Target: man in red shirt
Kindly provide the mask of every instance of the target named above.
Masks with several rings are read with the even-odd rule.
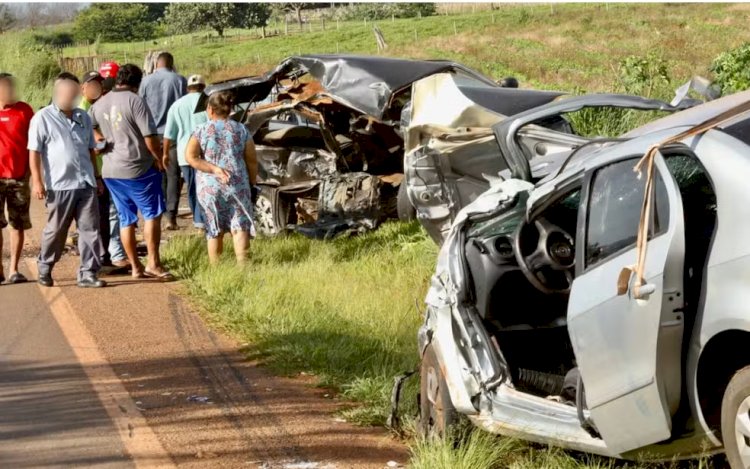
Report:
[[[17,271],[24,241],[24,231],[31,228],[29,213],[30,196],[29,179],[29,154],[27,149],[29,125],[33,114],[32,108],[27,104],[16,99],[13,77],[7,73],[0,73],[0,254],[3,246],[2,230],[10,224],[10,263],[8,283],[24,283],[27,279]],[[0,262],[0,283],[6,281],[2,262]]]

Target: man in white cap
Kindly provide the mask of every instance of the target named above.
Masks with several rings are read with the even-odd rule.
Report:
[[[163,141],[163,157],[164,167],[168,166],[170,150],[176,141],[178,162],[184,180],[187,186],[188,196],[188,201],[193,217],[194,226],[199,229],[203,229],[204,223],[200,207],[197,201],[195,185],[195,171],[187,162],[185,155],[188,141],[197,126],[207,121],[206,112],[194,113],[202,92],[206,86],[204,78],[199,75],[191,75],[187,81],[187,94],[173,103],[168,111]]]

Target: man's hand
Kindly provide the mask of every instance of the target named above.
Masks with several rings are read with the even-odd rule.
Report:
[[[164,154],[161,161],[162,165],[163,168],[165,169],[169,168],[170,162],[169,154],[167,153],[165,154]]]
[[[38,200],[43,200],[46,198],[46,190],[42,181],[38,179],[34,179],[32,183],[33,191]]]
[[[164,172],[165,169],[164,168],[163,163],[161,158],[154,157],[156,169],[160,172]]]
[[[230,173],[223,168],[222,168],[218,166],[214,166],[212,173],[214,175],[218,178],[217,179],[224,184],[225,184],[229,183]]]
[[[96,178],[97,192],[98,195],[102,195],[104,192],[104,186],[103,182],[101,178]]]

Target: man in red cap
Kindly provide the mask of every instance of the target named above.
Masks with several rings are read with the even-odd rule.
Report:
[[[102,85],[103,91],[103,95],[108,93],[113,89],[115,85],[115,81],[117,74],[119,70],[119,65],[115,62],[105,62],[100,65],[99,73],[103,79]]]
[[[29,213],[30,196],[29,177],[29,154],[27,150],[28,132],[33,110],[28,104],[17,100],[15,92],[15,86],[12,76],[7,73],[0,73],[0,257],[2,252],[3,239],[1,230],[10,224],[10,254],[9,283],[22,283],[27,279],[17,270],[24,242],[24,231],[31,228]],[[5,277],[2,262],[0,262],[0,283],[5,282]]]

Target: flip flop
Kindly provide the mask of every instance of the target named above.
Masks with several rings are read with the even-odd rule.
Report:
[[[22,274],[17,272],[10,276],[10,277],[8,281],[9,284],[19,284],[28,282],[28,279]]]
[[[145,277],[158,279],[163,282],[172,282],[176,280],[176,277],[172,274],[170,272],[166,271],[159,273],[152,272],[146,269],[142,272]]]

